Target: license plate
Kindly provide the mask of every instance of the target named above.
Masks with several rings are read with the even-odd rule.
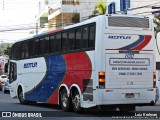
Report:
[[[134,94],[132,93],[127,93],[126,96],[126,98],[134,98]]]

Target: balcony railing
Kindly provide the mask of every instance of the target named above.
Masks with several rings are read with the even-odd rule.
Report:
[[[75,5],[79,5],[80,4],[79,0],[62,0],[62,4],[66,4]]]

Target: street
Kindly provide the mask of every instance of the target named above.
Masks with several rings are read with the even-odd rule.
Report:
[[[61,110],[60,106],[56,105],[51,105],[39,103],[40,104],[35,104],[23,105],[19,103],[18,99],[11,99],[9,94],[5,94],[2,92],[0,92],[0,109],[1,113],[0,114],[2,114],[2,112],[26,113],[27,114],[32,112],[35,113],[41,113],[40,117],[42,116],[42,118],[38,118],[39,119],[46,119],[48,120],[53,118],[58,120],[59,119],[64,119],[64,118],[68,120],[77,119],[92,119],[97,120],[104,119],[104,117],[108,119],[106,120],[114,119],[114,117],[119,116],[126,116],[131,114],[131,115],[135,116],[135,113],[123,113],[117,110],[118,111],[105,111],[101,112],[94,110],[96,111],[88,111],[83,114],[78,114],[74,112],[65,112]],[[136,110],[137,111],[141,113],[141,112],[150,111],[148,112],[154,111],[154,113],[158,113],[159,115],[160,109],[160,102],[159,100],[155,106],[153,106],[137,107]],[[12,119],[20,119],[25,116],[18,115],[20,116],[17,117],[15,116],[19,114],[13,114],[12,117]],[[0,118],[1,119],[7,119],[5,118]],[[33,120],[34,119],[36,118],[32,118]],[[31,118],[27,118],[30,119],[31,119]]]

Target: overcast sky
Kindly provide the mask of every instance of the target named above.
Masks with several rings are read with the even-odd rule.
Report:
[[[3,32],[7,30],[20,29],[27,28],[31,28],[36,25],[35,17],[37,13],[37,1],[39,0],[0,0],[0,41],[8,42],[6,41],[11,40],[9,41],[14,40],[21,39],[28,36],[29,31],[17,31]]]

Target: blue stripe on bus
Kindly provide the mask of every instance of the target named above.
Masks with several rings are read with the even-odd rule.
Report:
[[[144,41],[145,36],[141,35],[140,34],[140,38],[135,42],[131,44],[124,47],[120,48],[120,50],[127,50],[131,49],[135,47]]]
[[[61,55],[57,56],[48,56],[46,57],[47,71],[45,76],[41,82],[35,87],[37,88],[34,88],[30,91],[26,93],[25,94],[25,99],[31,101],[46,102],[53,93],[57,88],[63,79],[65,74],[66,68],[66,66],[63,56],[59,56]]]

